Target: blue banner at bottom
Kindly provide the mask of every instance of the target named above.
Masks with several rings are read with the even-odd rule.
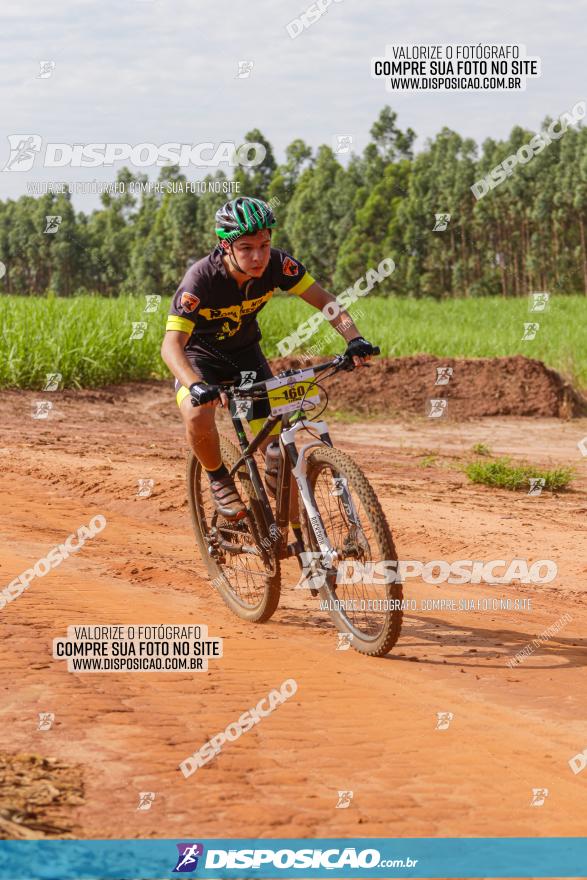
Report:
[[[156,880],[179,878],[301,878],[414,878],[587,877],[587,838],[462,838],[440,839],[429,838],[267,839],[204,839],[185,837],[177,840],[74,840],[0,841],[0,880]]]

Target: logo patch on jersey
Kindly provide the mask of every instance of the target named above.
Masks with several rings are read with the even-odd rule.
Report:
[[[282,267],[283,274],[289,276],[297,276],[299,272],[299,268],[297,264],[290,257],[286,257],[283,262]]]
[[[196,309],[200,302],[200,299],[195,295],[187,291],[183,291],[181,295],[180,303],[183,310],[187,312],[192,312]]]

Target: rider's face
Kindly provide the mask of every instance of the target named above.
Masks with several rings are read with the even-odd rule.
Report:
[[[236,240],[233,245],[234,254],[241,269],[248,275],[255,277],[260,277],[266,269],[270,259],[270,254],[271,236],[269,230],[265,229],[252,234],[244,236]]]

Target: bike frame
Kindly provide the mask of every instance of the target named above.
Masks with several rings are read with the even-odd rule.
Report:
[[[309,450],[324,445],[333,446],[326,422],[300,419],[290,426],[288,415],[270,415],[255,438],[249,442],[240,416],[232,414],[232,419],[243,454],[230,472],[233,476],[242,463],[246,465],[256,497],[251,499],[251,505],[256,505],[258,515],[265,525],[267,534],[273,534],[272,526],[278,529],[281,539],[278,550],[279,558],[285,558],[292,554],[288,546],[284,546],[283,535],[288,530],[290,497],[293,476],[298,486],[309,524],[321,553],[321,564],[327,569],[333,569],[337,554],[327,536],[322,518],[316,504],[314,493],[307,477],[307,454]],[[276,515],[274,515],[254,458],[254,454],[273,428],[281,420],[282,425],[279,437],[281,454],[278,468],[276,498]],[[340,493],[343,506],[350,522],[360,528],[358,516],[348,489],[344,486]],[[320,435],[313,440],[304,444],[298,452],[295,442],[296,433],[308,425]]]

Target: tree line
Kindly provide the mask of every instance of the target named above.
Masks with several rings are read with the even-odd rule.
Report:
[[[336,151],[325,144],[314,150],[298,138],[287,147],[283,164],[277,164],[271,145],[257,128],[247,134],[244,140],[263,143],[267,152],[260,166],[236,169],[232,179],[241,193],[274,201],[278,222],[272,243],[293,253],[325,287],[340,292],[385,258],[394,259],[397,268],[378,288],[378,293],[436,297],[519,296],[534,290],[568,293],[587,290],[587,130],[580,125],[569,129],[478,200],[470,187],[531,140],[535,133],[516,126],[507,140],[486,139],[481,147],[445,127],[415,155],[415,131],[399,129],[395,111],[385,106],[370,131],[371,140],[361,155],[348,151],[344,137]],[[131,193],[131,184],[140,190],[149,178],[124,168],[116,175],[123,191],[101,193],[101,208],[87,215],[74,209],[69,192],[0,201],[0,260],[6,268],[0,283],[1,292],[29,295],[49,293],[66,296],[89,292],[110,297],[123,293],[171,295],[190,262],[205,255],[215,245],[214,213],[231,195],[212,191],[227,185],[228,177],[220,170],[205,179],[209,192],[185,192],[186,178],[175,165],[160,169],[159,181],[171,191]],[[47,232],[47,216],[61,217],[57,231]],[[552,121],[548,118],[542,124],[543,132]]]

